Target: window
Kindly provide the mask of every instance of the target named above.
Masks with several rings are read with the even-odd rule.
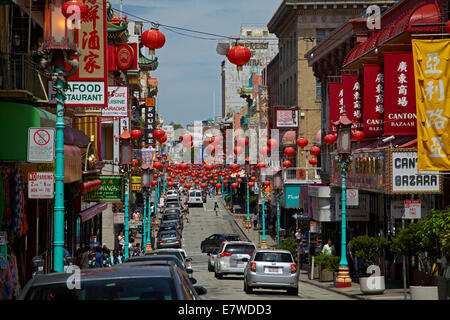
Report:
[[[224,251],[232,254],[252,254],[255,249],[255,247],[251,245],[227,245]]]
[[[292,263],[293,261],[292,255],[288,253],[267,252],[258,252],[255,256],[254,261],[271,262],[283,262]]]
[[[322,98],[322,86],[321,82],[317,79],[316,80],[316,98],[317,100],[321,100]]]
[[[326,35],[326,29],[316,29],[316,45],[323,41],[325,39]]]

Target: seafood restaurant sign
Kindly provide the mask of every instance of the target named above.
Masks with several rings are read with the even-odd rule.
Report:
[[[78,58],[78,68],[75,74],[68,78],[68,86],[65,90],[66,98],[64,102],[67,106],[74,107],[107,107],[107,66],[106,62],[107,52],[106,20],[106,0],[100,0],[94,1],[90,0],[83,2],[87,5],[88,11],[86,17],[82,18],[80,24],[80,28],[77,33],[76,42],[81,51],[81,55]],[[53,83],[49,80],[49,105],[56,105],[56,93],[53,87]]]

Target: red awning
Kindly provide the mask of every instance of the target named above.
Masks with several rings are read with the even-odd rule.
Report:
[[[81,218],[81,222],[84,222],[92,218],[103,211],[106,210],[107,206],[107,203],[101,203],[96,205],[95,205],[79,213]]]
[[[436,4],[422,3],[417,6],[412,10],[403,15],[392,23],[384,27],[379,31],[371,36],[369,39],[353,49],[349,52],[343,64],[345,66],[353,62],[397,36],[405,32],[418,32],[422,33],[431,32],[440,32],[443,27],[437,26],[428,26],[412,27],[413,24],[438,23],[442,22],[440,11]]]

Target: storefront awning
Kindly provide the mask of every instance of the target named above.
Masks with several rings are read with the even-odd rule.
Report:
[[[95,205],[79,213],[81,218],[81,222],[83,222],[87,221],[95,216],[100,213],[107,209],[107,203],[101,203],[96,205]]]
[[[81,151],[77,146],[64,145],[64,183],[71,183],[82,179],[81,156]]]
[[[64,143],[68,145],[73,145],[79,147],[86,147],[89,143],[89,137],[86,135],[81,131],[68,126],[65,126],[64,131]]]

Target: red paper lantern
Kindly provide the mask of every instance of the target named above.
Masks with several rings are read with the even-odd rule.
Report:
[[[324,142],[330,145],[335,143],[337,141],[337,137],[333,134],[329,134],[324,137]]]
[[[193,186],[189,183],[186,183],[185,186],[188,190],[189,189]]]
[[[258,163],[257,165],[258,169],[260,169],[261,171],[261,169],[266,167],[266,164],[264,163]]]
[[[250,49],[244,46],[238,45],[230,49],[227,54],[227,57],[230,62],[236,65],[237,65],[237,70],[240,71],[242,70],[242,66],[247,63],[250,59],[251,57],[251,53]]]
[[[287,160],[286,160],[282,163],[283,167],[288,168],[291,166],[291,161]]]
[[[153,187],[157,186],[158,182],[159,181],[153,180],[151,183]]]
[[[268,187],[266,186],[270,186],[271,182],[269,181],[265,181],[263,182],[264,186]]]
[[[229,181],[228,180],[224,180],[223,183],[224,185],[228,185]]]
[[[235,171],[239,170],[239,165],[234,163],[230,165],[231,170]]]
[[[138,160],[134,159],[132,161],[134,166],[138,166],[139,163]]]
[[[271,199],[269,198],[268,197],[267,202],[271,202]]]
[[[62,13],[65,18],[68,19],[72,17],[77,18],[78,9],[79,11],[79,18],[81,19],[86,17],[88,13],[89,9],[87,5],[80,1],[76,0],[72,0],[64,3],[61,8]]]
[[[166,142],[167,140],[167,136],[165,135],[159,139],[158,140],[159,144],[160,142],[161,144]]]
[[[153,164],[153,166],[154,168],[159,170],[160,169],[163,167],[162,163],[157,161],[156,160]]]
[[[239,184],[237,183],[232,183],[232,188],[234,189],[238,188]]]
[[[267,147],[261,147],[259,150],[260,154],[263,155],[267,155],[271,153],[271,148]]]
[[[317,165],[318,161],[316,158],[311,158],[310,160],[309,158],[309,163],[314,166]]]
[[[170,181],[167,183],[168,188],[169,187],[173,187],[174,185],[174,183]]]
[[[293,156],[295,153],[295,149],[291,147],[288,147],[284,149],[284,154],[289,157]]]
[[[450,19],[445,25],[445,32],[448,34],[450,34]]]
[[[314,155],[316,156],[320,154],[321,150],[318,146],[314,146],[310,148],[310,154]]]
[[[165,38],[164,34],[159,31],[158,29],[152,28],[149,30],[144,31],[141,37],[142,44],[148,48],[149,48],[149,53],[152,55],[156,54],[155,53],[155,49],[159,49],[163,47],[165,43]]]
[[[160,129],[156,129],[155,131],[154,129],[153,136],[156,138],[154,139],[159,139],[163,137],[165,135],[165,131],[164,131]]]
[[[207,187],[207,184],[205,183],[201,183],[200,186],[203,190],[204,189]]]
[[[251,189],[254,185],[254,182],[248,182],[248,185]]]
[[[242,183],[243,180],[240,178],[238,178],[237,181],[239,184]]]
[[[352,140],[354,141],[358,141],[358,142],[363,139],[364,139],[364,132],[362,131],[357,130],[353,132],[352,133]]]
[[[252,181],[256,181],[258,179],[254,176],[252,176],[251,179]]]
[[[211,145],[208,145],[207,149],[212,153],[216,152],[215,151],[215,149],[214,145],[210,144]]]
[[[142,133],[140,130],[136,129],[134,130],[132,130],[130,134],[131,136],[134,140],[138,140],[141,137]]]
[[[218,189],[222,187],[222,184],[220,183],[216,183],[215,187]]]
[[[308,139],[304,138],[299,138],[296,140],[296,144],[303,149],[308,143]]]
[[[206,170],[211,171],[214,169],[214,165],[210,164],[207,164],[205,167]]]

